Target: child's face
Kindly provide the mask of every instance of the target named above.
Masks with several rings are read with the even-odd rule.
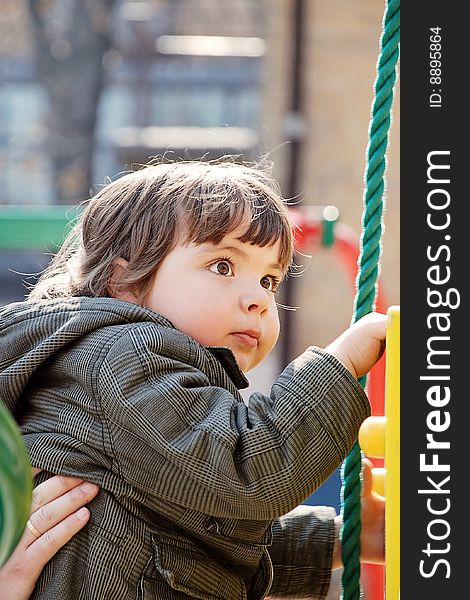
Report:
[[[272,246],[260,247],[238,241],[241,231],[225,236],[219,246],[210,243],[200,244],[179,245],[166,257],[155,275],[151,288],[144,298],[142,304],[166,317],[179,329],[206,346],[226,346],[232,350],[242,371],[248,371],[261,362],[273,348],[279,336],[279,321],[274,291],[284,275],[279,262],[279,241]]]

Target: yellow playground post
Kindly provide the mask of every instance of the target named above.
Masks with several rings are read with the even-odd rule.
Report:
[[[370,417],[363,422],[359,434],[359,443],[366,456],[384,458],[384,469],[373,469],[373,490],[385,497],[385,600],[399,600],[400,596],[400,310],[399,306],[390,306],[387,312],[388,320],[386,346],[385,417]]]

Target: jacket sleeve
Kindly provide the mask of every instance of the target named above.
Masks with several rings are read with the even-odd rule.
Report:
[[[227,389],[212,385],[207,375],[200,370],[174,358],[175,352],[162,353],[162,342],[154,328],[140,328],[135,331],[128,331],[116,339],[99,366],[97,395],[106,418],[105,443],[113,452],[113,469],[122,478],[146,495],[146,502],[151,508],[153,500],[173,503],[216,516],[241,519],[270,520],[288,512],[301,503],[335,470],[354,444],[360,424],[369,414],[369,403],[362,388],[341,363],[323,350],[312,347],[289,365],[274,384],[270,396],[253,394],[247,405]]]
[[[335,512],[333,508],[316,506],[301,505],[274,522],[273,529],[273,545],[268,549],[273,566],[273,581],[268,597],[277,598],[308,598],[316,600],[323,600],[327,595],[330,584],[335,532],[334,520]]]

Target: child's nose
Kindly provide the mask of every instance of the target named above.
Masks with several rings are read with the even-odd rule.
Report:
[[[265,289],[260,286],[257,288],[253,288],[249,290],[245,290],[240,296],[240,303],[243,310],[249,312],[258,312],[262,314],[268,310],[269,306],[268,294]]]

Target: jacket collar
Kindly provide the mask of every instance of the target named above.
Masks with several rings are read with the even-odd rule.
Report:
[[[219,361],[229,377],[238,389],[244,389],[248,387],[249,383],[245,375],[241,370],[231,349],[227,347],[211,346],[205,346],[206,349]]]

